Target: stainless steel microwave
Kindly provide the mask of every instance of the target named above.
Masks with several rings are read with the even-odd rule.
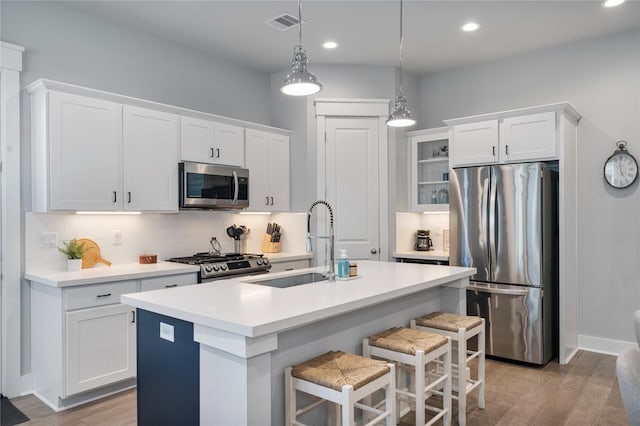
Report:
[[[179,164],[180,209],[242,209],[249,206],[249,170],[245,168],[189,162],[183,162]]]

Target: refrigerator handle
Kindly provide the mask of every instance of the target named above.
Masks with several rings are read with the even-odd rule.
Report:
[[[470,283],[467,287],[468,290],[473,290],[485,293],[496,294],[508,295],[517,296],[529,296],[529,289],[512,289],[492,288],[480,286],[476,286]]]
[[[482,202],[481,209],[481,216],[482,230],[481,243],[485,248],[484,253],[488,253],[488,244],[490,244],[489,235],[489,230],[487,214],[488,210],[489,194],[489,189],[490,187],[488,178],[485,178],[483,182]],[[484,264],[490,264],[490,258],[486,263]]]
[[[494,268],[496,267],[497,253],[496,245],[497,241],[496,231],[497,232],[496,226],[497,220],[496,216],[497,210],[497,180],[493,174],[491,180],[490,188],[489,211],[489,227],[488,242],[492,279],[494,279],[495,273]]]

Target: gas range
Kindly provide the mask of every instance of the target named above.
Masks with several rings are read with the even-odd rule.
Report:
[[[232,276],[249,275],[267,272],[271,267],[269,259],[260,254],[245,254],[231,253],[215,255],[205,252],[186,257],[179,257],[167,259],[167,261],[200,266],[198,281],[201,283],[211,281],[222,278],[228,278]]]

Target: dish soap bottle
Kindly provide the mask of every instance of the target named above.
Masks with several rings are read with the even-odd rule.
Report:
[[[338,278],[348,278],[349,276],[349,269],[350,267],[349,262],[347,258],[347,250],[345,249],[340,249],[340,257],[338,261]]]

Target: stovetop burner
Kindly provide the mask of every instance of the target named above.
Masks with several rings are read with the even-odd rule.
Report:
[[[179,257],[167,259],[167,261],[200,266],[199,282],[211,281],[217,278],[242,275],[254,274],[268,271],[271,267],[269,259],[260,254],[244,254],[234,253],[212,254],[205,252],[204,252],[185,257]]]

